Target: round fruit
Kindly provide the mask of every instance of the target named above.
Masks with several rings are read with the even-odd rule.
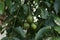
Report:
[[[24,23],[24,29],[28,29],[30,26],[28,23]]]
[[[33,18],[30,14],[27,18],[27,20],[30,24],[31,23],[33,22]]]
[[[35,30],[37,27],[37,25],[33,23],[31,24],[31,28]]]

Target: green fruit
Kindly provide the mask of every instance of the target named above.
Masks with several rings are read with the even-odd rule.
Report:
[[[33,18],[30,14],[27,18],[27,22],[32,23],[33,22]]]
[[[27,29],[31,26],[27,23],[24,23],[24,27],[22,28]]]
[[[31,24],[31,28],[35,30],[37,27],[37,25],[33,23]]]

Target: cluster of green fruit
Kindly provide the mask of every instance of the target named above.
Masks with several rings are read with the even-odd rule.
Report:
[[[33,22],[34,20],[32,15],[29,15],[26,20],[28,21],[24,23],[24,29],[26,29],[33,28],[31,29],[35,30],[37,29],[37,25]]]

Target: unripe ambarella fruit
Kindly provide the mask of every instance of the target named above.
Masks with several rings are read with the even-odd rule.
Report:
[[[27,18],[27,22],[32,23],[33,22],[33,18],[30,14]]]
[[[27,29],[31,26],[27,23],[24,23],[24,27],[22,28]]]
[[[31,24],[31,28],[35,30],[37,27],[37,25],[33,23]]]

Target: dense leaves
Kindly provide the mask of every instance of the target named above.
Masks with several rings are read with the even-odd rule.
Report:
[[[26,37],[26,35],[22,28],[20,27],[18,27],[13,30],[15,31],[24,38]]]
[[[41,39],[46,31],[47,33],[50,28],[50,26],[46,26],[48,27],[44,27],[38,31],[36,35],[35,40],[41,40]]]
[[[60,27],[59,26],[55,26],[57,27],[54,27],[54,30],[58,32],[60,35]]]
[[[59,26],[60,26],[60,18],[55,16],[54,18],[54,22]]]
[[[60,0],[0,0],[0,16],[2,16],[3,18],[0,17],[1,22],[0,20],[0,25],[1,23],[2,20],[2,26],[1,24],[0,26],[0,32],[3,33],[4,33],[5,29],[7,33],[6,32],[6,37],[2,38],[2,40],[60,40],[60,7],[59,9],[60,5]]]

